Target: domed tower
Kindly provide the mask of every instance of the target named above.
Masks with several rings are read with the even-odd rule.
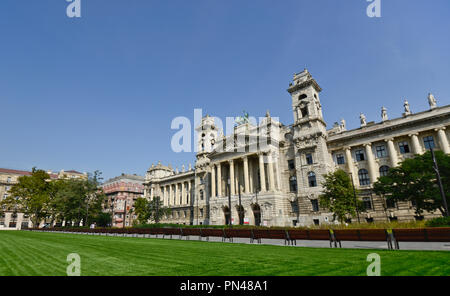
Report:
[[[327,137],[326,124],[323,118],[322,109],[319,94],[322,90],[310,73],[306,69],[300,73],[294,75],[293,81],[287,91],[291,94],[294,119],[293,130],[293,140],[295,144],[295,165],[297,174],[298,190],[298,195],[300,198],[300,211],[306,213],[310,212],[312,203],[316,203],[320,194],[323,175],[329,172],[333,169],[332,159],[327,147]]]

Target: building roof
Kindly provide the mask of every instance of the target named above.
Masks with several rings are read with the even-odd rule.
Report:
[[[0,168],[0,173],[10,174],[21,175],[31,175],[31,172],[27,171],[20,170],[8,169],[4,168]]]

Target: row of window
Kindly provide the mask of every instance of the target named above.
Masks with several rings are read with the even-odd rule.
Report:
[[[317,183],[316,174],[313,172],[309,172],[307,176],[308,178],[308,183],[309,187],[317,187]],[[290,191],[293,192],[297,192],[298,188],[296,175],[289,178]]]
[[[375,147],[375,154],[377,158],[383,158],[388,156],[387,149],[385,145],[379,145]],[[408,141],[403,141],[398,143],[399,150],[401,154],[411,153],[411,150]],[[424,145],[427,150],[432,149],[430,148],[435,148],[435,144],[433,136],[428,136],[423,138]],[[361,161],[365,161],[366,159],[365,151],[363,149],[355,150],[355,157],[356,161],[360,162]],[[336,154],[336,163],[340,165],[345,163],[345,158],[343,154]]]

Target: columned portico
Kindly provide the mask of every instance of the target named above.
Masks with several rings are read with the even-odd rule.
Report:
[[[345,147],[344,149],[345,153],[345,157],[346,161],[347,170],[351,175],[354,183],[356,184],[356,174],[355,176],[353,161],[351,153],[351,148],[349,147]]]

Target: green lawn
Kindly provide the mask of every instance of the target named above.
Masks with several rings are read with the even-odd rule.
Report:
[[[347,249],[328,249],[220,243],[210,242],[114,237],[94,236],[54,233],[42,233],[23,231],[0,231],[0,275],[65,275],[68,264],[65,259],[69,253],[78,253],[81,257],[81,275],[184,275],[188,276],[211,275],[365,275],[368,264],[366,260],[368,254],[375,252],[381,256],[381,275],[450,275],[450,252],[442,251],[398,251]]]

